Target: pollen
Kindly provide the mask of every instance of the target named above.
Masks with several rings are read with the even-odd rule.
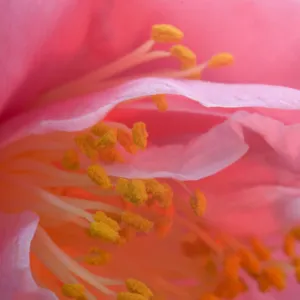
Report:
[[[101,136],[96,141],[96,147],[99,148],[111,147],[116,145],[117,141],[117,130],[115,129],[109,129],[108,131]]]
[[[145,180],[145,184],[147,193],[151,196],[151,200],[156,200],[159,204],[160,206],[164,207],[168,207],[172,204],[173,196],[173,191],[169,185],[165,183],[161,183],[155,179],[147,179],[149,180]]]
[[[94,138],[91,135],[85,134],[81,135],[79,135],[75,137],[75,142],[78,147],[82,153],[92,160],[96,160],[98,157],[98,153],[96,149],[95,148],[95,142]]]
[[[216,289],[215,294],[223,299],[224,298],[229,299],[233,299],[243,292],[247,291],[248,287],[247,286],[243,280],[239,278],[235,278],[225,277],[219,284]]]
[[[206,210],[207,205],[207,201],[205,195],[201,192],[199,190],[195,190],[195,195],[191,196],[190,201],[190,203],[191,207],[197,216],[203,216]]]
[[[107,216],[104,212],[98,211],[94,214],[94,216],[93,217],[96,222],[102,222],[106,224],[116,231],[118,231],[120,230],[120,226],[117,221]]]
[[[148,197],[145,184],[143,180],[135,179],[129,180],[122,178],[120,178],[117,182],[116,186],[116,190],[119,194],[123,196],[125,200],[134,204],[139,205],[143,204],[147,201]]]
[[[132,132],[131,131],[127,131],[123,129],[118,129],[117,132],[117,139],[119,143],[128,153],[135,154],[137,151],[137,147],[134,143],[133,141]]]
[[[90,179],[102,188],[104,189],[108,189],[112,187],[111,181],[110,180],[104,169],[99,165],[92,165],[88,167],[87,172],[88,175]]]
[[[126,224],[132,227],[138,231],[148,233],[153,227],[153,222],[137,214],[132,213],[128,211],[126,211],[122,213],[122,221]]]
[[[143,296],[147,299],[149,299],[154,296],[153,295],[152,291],[142,282],[135,279],[129,278],[131,279],[127,279],[125,283],[129,292],[135,293],[139,294]]]
[[[239,277],[240,263],[240,259],[238,255],[234,254],[230,254],[226,256],[224,260],[224,271],[226,275],[227,276],[231,278],[237,279]]]
[[[271,252],[262,242],[255,238],[254,237],[251,241],[252,248],[254,253],[255,253],[259,260],[263,261],[267,261],[270,260],[271,256]]]
[[[117,300],[148,300],[148,298],[144,297],[145,296],[136,293],[126,292],[119,292],[117,296]]]
[[[103,239],[104,240],[109,241],[115,243],[119,242],[120,238],[120,237],[119,233],[108,225],[102,222],[92,222],[90,225],[89,231],[91,236],[95,237],[99,237]]]
[[[148,132],[147,132],[145,123],[141,122],[136,122],[138,123],[134,123],[132,130],[133,141],[136,146],[141,149],[145,149],[147,146]]]
[[[197,62],[197,58],[195,53],[190,49],[188,47],[181,45],[175,45],[170,48],[171,55],[178,59],[181,63],[182,64],[182,68],[185,69],[190,68],[196,66]]]
[[[266,268],[262,271],[262,275],[266,277],[264,278],[267,278],[270,284],[280,291],[285,289],[286,285],[286,275],[280,267],[275,266],[271,266]]]
[[[296,241],[293,235],[289,233],[289,234],[286,235],[284,239],[283,249],[285,253],[288,257],[293,258],[296,254],[295,250],[296,245]]]
[[[65,152],[63,157],[62,162],[63,167],[69,170],[75,170],[79,169],[80,165],[78,154],[76,151],[71,149]]]
[[[95,125],[91,128],[91,133],[92,133],[97,136],[101,137],[102,136],[110,130],[110,127],[106,124],[102,122],[100,123],[99,123]]]
[[[153,102],[156,106],[159,111],[162,112],[166,111],[168,108],[168,103],[166,99],[166,95],[160,94],[156,95],[154,95],[151,97]]]
[[[83,285],[79,284],[64,284],[62,287],[62,291],[63,295],[69,298],[70,298],[78,300],[85,300],[87,299],[85,295],[85,289]]]
[[[95,253],[96,252],[90,252],[92,253],[84,258],[86,259],[84,259],[87,264],[96,266],[103,265],[107,264],[111,259],[111,254],[108,252],[98,249],[99,250]]]
[[[184,35],[182,31],[176,27],[172,25],[166,24],[157,24],[152,26],[152,32],[151,36],[154,41],[160,43],[179,43],[183,39]]]
[[[254,254],[250,251],[246,249],[241,249],[239,252],[239,256],[241,260],[241,266],[250,274],[248,275],[254,276],[259,274],[261,270],[261,266],[260,262]]]
[[[208,63],[208,67],[214,68],[219,67],[221,67],[233,64],[234,60],[234,57],[229,53],[220,53],[211,57],[211,58]]]
[[[106,148],[99,148],[99,160],[106,163],[115,163],[113,162],[119,163],[123,163],[124,161],[124,159],[121,154],[116,148],[108,147]]]

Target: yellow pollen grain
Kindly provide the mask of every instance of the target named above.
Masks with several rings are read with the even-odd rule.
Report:
[[[147,285],[142,282],[132,278],[130,278],[126,280],[125,283],[129,292],[135,293],[139,294],[143,296],[147,299],[149,299],[154,296],[153,295],[152,291],[147,287]]]
[[[250,275],[254,276],[259,274],[261,270],[261,266],[260,262],[257,258],[253,253],[246,249],[240,249],[239,254],[239,256],[241,260],[241,265],[249,274]]]
[[[190,203],[191,207],[197,216],[203,216],[206,210],[207,205],[207,201],[205,196],[200,190],[196,190],[194,195],[190,197]]]
[[[67,169],[70,170],[78,170],[80,166],[79,158],[78,154],[75,150],[71,149],[72,150],[67,150],[64,154],[62,161],[62,166]]]
[[[164,189],[162,193],[156,197],[157,202],[158,200],[159,205],[165,208],[169,207],[172,203],[173,199],[173,191],[171,187],[166,183],[164,183],[162,184]]]
[[[119,292],[117,296],[117,300],[148,300],[148,298],[144,297],[145,296],[136,293],[126,292]]]
[[[123,129],[118,129],[117,132],[117,139],[119,143],[128,153],[135,154],[137,151],[138,150],[136,145],[135,145],[133,141],[132,133],[131,131],[127,131]]]
[[[176,27],[172,25],[168,24],[157,24],[152,26],[152,30],[151,37],[155,42],[162,43],[179,43],[183,39],[184,35],[182,31]]]
[[[87,174],[91,180],[104,189],[110,189],[112,186],[110,179],[106,173],[106,171],[99,165],[90,165],[87,170]]]
[[[293,258],[296,254],[295,250],[296,242],[296,241],[293,235],[291,234],[287,234],[284,239],[283,248],[283,249],[285,253],[288,257]]]
[[[142,122],[135,122],[132,129],[132,135],[134,144],[139,148],[141,149],[145,149],[147,146],[148,133],[146,129],[146,124]]]
[[[108,263],[111,259],[111,254],[108,252],[101,250],[101,252],[97,253],[92,253],[92,255],[90,255],[86,256],[84,260],[87,264],[92,265],[98,266],[100,265],[104,265]]]
[[[229,254],[225,256],[224,263],[223,268],[224,266],[224,272],[228,277],[236,279],[239,277],[240,263],[240,259],[238,255],[234,254]]]
[[[92,160],[97,160],[98,156],[98,152],[95,148],[95,139],[90,135],[86,134],[82,134],[75,137],[75,142],[78,147],[82,153]]]
[[[220,300],[220,298],[211,293],[205,293],[207,294],[203,294],[200,298],[200,300]]]
[[[220,53],[211,57],[211,58],[208,63],[208,67],[214,68],[219,67],[221,67],[233,64],[234,60],[234,58],[232,54],[228,53]]]
[[[115,148],[111,147],[106,147],[108,148],[98,148],[99,152],[98,153],[100,162],[101,161],[107,163],[124,163],[125,161],[120,152]]]
[[[182,64],[182,68],[185,69],[190,68],[196,66],[197,62],[197,58],[195,53],[192,50],[185,46],[181,45],[175,45],[171,47],[170,51],[171,55],[178,59],[181,63]]]
[[[91,133],[95,135],[100,137],[104,135],[106,133],[111,129],[108,125],[102,122],[100,123],[99,123],[93,126],[90,131],[91,131]]]
[[[96,222],[102,222],[106,224],[116,231],[118,231],[120,230],[120,226],[117,221],[107,216],[104,212],[98,211],[94,214],[94,216],[93,217]]]
[[[120,236],[118,232],[110,227],[110,226],[102,222],[91,222],[90,225],[89,232],[92,237],[99,237],[103,239],[104,240],[109,241],[115,243],[119,242],[120,238]]]
[[[251,241],[251,244],[253,251],[256,255],[261,261],[266,261],[270,260],[271,256],[271,252],[262,242],[255,238],[254,237]]]
[[[279,267],[275,266],[272,266],[265,268],[262,272],[262,274],[268,279],[270,284],[280,291],[284,290],[286,287],[286,275],[283,270]]]
[[[116,185],[116,191],[121,195],[122,195],[125,200],[132,203],[136,205],[140,205],[145,203],[147,201],[148,197],[145,184],[143,180],[136,179],[128,180],[123,178],[119,178]]]
[[[126,211],[122,213],[122,221],[126,224],[132,227],[138,231],[147,233],[151,230],[152,230],[154,223],[145,218],[137,214],[132,213],[128,211]]]
[[[62,287],[62,291],[63,295],[69,298],[79,300],[85,300],[87,299],[85,295],[85,289],[83,285],[79,284],[64,284]]]
[[[168,108],[168,103],[166,99],[166,95],[162,94],[157,94],[159,95],[154,95],[151,97],[153,102],[156,106],[159,111],[162,112],[166,111]]]
[[[99,148],[112,147],[116,145],[117,141],[117,130],[115,129],[109,129],[109,130],[97,139],[95,143],[96,147]]]

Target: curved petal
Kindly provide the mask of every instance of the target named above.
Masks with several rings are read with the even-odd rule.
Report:
[[[206,107],[219,108],[233,108],[245,110],[249,107],[258,107],[259,111],[266,115],[273,115],[273,109],[275,109],[275,117],[283,121],[296,122],[299,117],[300,97],[300,91],[288,88],[272,86],[254,85],[234,85],[216,84],[198,81],[180,80],[176,80],[161,78],[145,78],[128,82],[115,88],[65,101],[43,106],[21,114],[2,124],[0,135],[0,147],[15,140],[30,134],[42,134],[54,131],[77,131],[91,126],[96,122],[102,119],[117,105],[127,100],[155,94],[163,94],[180,95],[195,101],[195,103],[184,101],[171,103],[171,111],[173,106],[184,111],[189,111],[192,109],[197,112],[202,110]],[[215,115],[214,110],[209,112]]]
[[[232,52],[236,59],[236,65],[231,68],[207,74],[206,79],[223,82],[258,83],[290,86],[296,88],[300,88],[299,71],[300,61],[298,55],[300,44],[299,40],[300,34],[295,28],[299,27],[300,2],[296,0],[267,0],[263,1],[257,0],[200,1],[196,0],[175,0],[171,1],[157,0],[144,1],[142,6],[139,0],[117,1],[110,18],[112,32],[111,36],[118,50],[135,47],[149,36],[149,28],[156,23],[171,23],[182,29],[185,33],[185,43],[193,49],[198,55],[199,61],[206,60],[215,53],[227,51]],[[132,14],[133,10],[139,12]],[[153,69],[153,64],[148,67]]]
[[[92,4],[93,0],[81,1],[59,0],[49,1],[41,5],[40,1],[34,0],[26,0],[22,1],[14,0],[6,0],[1,1],[0,20],[0,40],[1,44],[0,59],[1,70],[0,91],[0,113],[4,108],[8,104],[10,107],[9,111],[22,109],[24,103],[29,101],[40,90],[52,84],[59,82],[67,76],[63,70],[72,62],[83,44],[90,24]]]
[[[55,300],[56,298],[52,293],[38,287],[34,281],[31,275],[29,258],[30,244],[36,229],[38,221],[37,215],[29,212],[25,212],[17,215],[11,215],[0,213],[0,274],[1,272],[0,286],[1,296],[5,299],[12,299],[16,300],[21,299],[51,299]]]

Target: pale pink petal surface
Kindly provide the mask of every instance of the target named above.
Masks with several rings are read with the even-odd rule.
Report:
[[[0,285],[1,296],[4,299],[11,299],[15,300],[24,299],[56,299],[56,297],[50,292],[38,287],[31,276],[29,257],[30,245],[36,229],[38,218],[35,214],[27,212],[20,214],[12,214],[12,215],[0,213],[0,272],[1,276]]]

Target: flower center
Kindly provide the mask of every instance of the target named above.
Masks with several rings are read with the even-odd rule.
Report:
[[[247,278],[256,281],[260,291],[264,293],[273,289],[282,290],[286,288],[286,276],[292,269],[300,282],[300,264],[295,251],[295,242],[300,236],[298,228],[291,230],[285,238],[283,247],[288,259],[284,261],[276,260],[270,248],[255,237],[245,237],[239,240],[210,225],[206,218],[206,209],[209,205],[209,199],[199,190],[191,191],[185,182],[155,178],[120,178],[108,175],[110,168],[119,166],[130,161],[133,156],[147,148],[148,144],[147,128],[143,122],[136,122],[131,129],[123,124],[102,121],[91,128],[75,134],[58,133],[42,137],[33,136],[9,146],[0,158],[0,167],[4,180],[0,183],[8,198],[4,208],[8,211],[27,208],[34,210],[40,215],[41,221],[32,244],[32,251],[36,259],[44,265],[59,280],[60,290],[56,292],[73,299],[103,299],[115,297],[120,300],[196,299],[205,300],[232,299],[247,291]],[[168,57],[175,57],[181,63],[181,70],[158,71],[150,76],[197,79],[206,67],[217,67],[232,63],[232,55],[225,53],[218,54],[205,63],[197,65],[196,54],[180,43],[184,35],[180,30],[170,25],[153,25],[151,39],[131,53],[111,64],[68,84],[51,91],[42,97],[43,100],[54,100],[87,93],[118,84],[129,79],[117,75],[142,63]],[[166,111],[168,107],[166,95],[153,95],[152,100],[160,112]],[[169,51],[152,50],[155,43],[174,43]],[[174,187],[183,189],[188,201],[183,201],[174,191]]]

